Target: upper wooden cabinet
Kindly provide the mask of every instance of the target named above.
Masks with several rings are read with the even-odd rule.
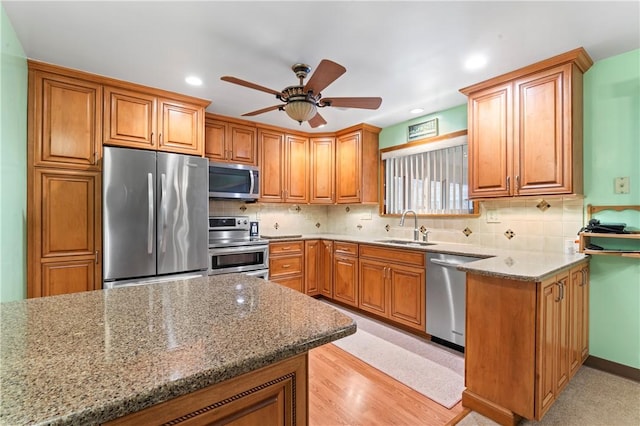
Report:
[[[309,153],[310,168],[309,203],[314,204],[333,204],[335,200],[335,137],[311,137]]]
[[[29,114],[31,118],[29,126],[29,155],[34,166],[58,166],[68,168],[99,169],[101,146],[102,85],[78,78],[33,69],[30,62],[29,77]]]
[[[213,161],[234,163],[238,164],[257,165],[257,127],[218,119],[211,115],[206,113],[205,124],[205,156]]]
[[[378,134],[380,129],[366,125],[359,125],[342,131],[337,134],[335,159],[336,175],[336,203],[377,203],[378,199]]]
[[[580,48],[461,90],[468,97],[469,197],[474,198],[487,198],[526,195],[537,195],[581,193],[583,189],[582,144],[582,127],[583,73],[587,71],[593,62],[584,49]]]
[[[120,87],[105,86],[104,127],[104,144],[189,154],[202,156],[204,152],[204,104],[190,103],[184,100],[172,99],[158,94]]]
[[[260,195],[260,201],[267,202],[308,203],[308,147],[309,139],[301,136],[291,135],[265,129],[259,129],[258,132],[261,173],[260,184],[261,188]]]

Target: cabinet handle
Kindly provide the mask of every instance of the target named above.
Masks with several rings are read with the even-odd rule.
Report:
[[[516,175],[515,182],[515,190],[518,191],[520,187],[519,176],[520,175]]]
[[[163,137],[161,132],[159,135],[159,146],[162,146],[163,141]]]
[[[560,302],[562,299],[562,284],[563,283],[559,282],[554,283],[558,286],[559,290],[558,296],[555,300],[555,302]]]
[[[509,191],[510,191],[510,176],[507,176],[506,181],[506,190]]]
[[[151,146],[154,146],[154,132],[151,132]]]
[[[97,249],[95,252],[95,264],[99,264],[99,252]]]
[[[285,264],[281,266],[283,267],[281,268],[285,269],[290,268],[291,265],[289,264]]]

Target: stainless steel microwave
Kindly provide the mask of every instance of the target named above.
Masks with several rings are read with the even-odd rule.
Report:
[[[258,201],[260,189],[259,180],[259,168],[254,166],[215,162],[209,161],[209,198],[220,199],[226,199],[250,201]]]

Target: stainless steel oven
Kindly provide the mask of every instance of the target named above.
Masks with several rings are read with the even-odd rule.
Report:
[[[232,273],[245,273],[249,275],[258,276],[266,279],[268,275],[269,261],[268,256],[269,250],[268,241],[260,238],[250,236],[250,224],[248,216],[210,216],[209,221],[209,275]]]

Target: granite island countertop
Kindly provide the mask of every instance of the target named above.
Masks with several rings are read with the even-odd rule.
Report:
[[[319,301],[277,284],[239,274],[63,295],[0,304],[0,424],[95,424],[122,416],[277,362],[354,333],[357,328],[353,320]]]
[[[561,270],[588,260],[590,256],[580,253],[570,254],[522,250],[507,250],[484,247],[476,245],[431,241],[432,245],[413,245],[397,244],[389,241],[402,239],[389,237],[385,238],[336,234],[302,234],[298,235],[264,235],[270,242],[321,239],[350,242],[361,244],[370,244],[393,248],[423,251],[429,253],[442,253],[474,257],[479,260],[459,265],[457,269],[470,273],[503,278],[520,281],[539,282]]]

